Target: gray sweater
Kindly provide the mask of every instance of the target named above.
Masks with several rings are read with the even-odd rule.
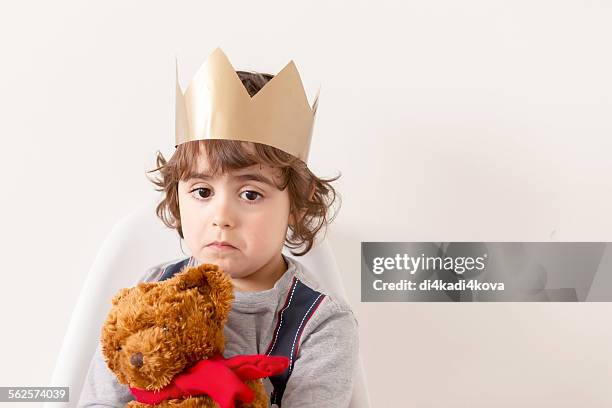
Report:
[[[235,291],[235,299],[224,330],[226,345],[224,357],[228,358],[240,354],[265,354],[272,337],[276,322],[275,317],[282,308],[294,275],[307,286],[326,295],[312,317],[307,322],[299,342],[298,355],[281,402],[283,408],[348,407],[352,396],[353,379],[357,369],[358,357],[358,323],[350,307],[344,300],[326,291],[317,284],[313,275],[298,261],[290,257],[285,257],[289,268],[271,289],[259,292],[245,292]],[[134,398],[126,385],[120,384],[104,362],[99,342],[92,359],[77,407],[122,407]],[[138,282],[158,280],[167,263],[149,269]],[[270,380],[266,378],[263,383],[269,396],[273,388]],[[197,261],[192,257],[188,264],[195,265]]]

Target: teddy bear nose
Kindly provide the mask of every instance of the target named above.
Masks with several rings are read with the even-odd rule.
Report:
[[[130,363],[134,366],[138,368],[142,367],[143,363],[143,357],[142,353],[138,352],[133,354],[132,354],[130,358]]]

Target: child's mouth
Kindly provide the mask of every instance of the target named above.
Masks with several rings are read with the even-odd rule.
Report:
[[[223,251],[231,250],[235,250],[236,248],[230,245],[218,244],[210,244],[206,247],[210,248]]]

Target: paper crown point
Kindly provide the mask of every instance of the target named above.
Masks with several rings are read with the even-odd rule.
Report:
[[[292,60],[276,75],[251,97],[229,60],[221,48],[217,47],[200,67],[183,93],[179,83],[178,58],[176,60],[175,146],[192,140],[217,139],[237,140],[261,143],[278,148],[300,159],[306,163],[308,159],[314,122],[319,98],[320,86],[311,107],[308,101],[298,70]]]

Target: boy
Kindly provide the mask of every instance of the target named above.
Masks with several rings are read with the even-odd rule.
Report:
[[[245,141],[246,137],[217,139],[224,131],[209,127],[209,137],[185,139],[185,135],[198,134],[181,123],[182,105],[194,100],[190,85],[183,100],[177,93],[177,144],[175,153],[168,162],[158,152],[156,170],[161,176],[153,181],[165,195],[157,208],[157,214],[166,225],[177,230],[192,254],[188,258],[159,265],[149,270],[138,282],[165,280],[183,267],[207,263],[215,263],[231,277],[235,290],[235,299],[224,330],[226,345],[224,358],[240,354],[286,355],[290,360],[290,366],[284,374],[263,380],[273,405],[285,408],[324,407],[349,407],[358,356],[358,324],[348,304],[321,289],[313,275],[298,261],[281,253],[284,244],[291,248],[306,247],[293,255],[302,256],[312,248],[316,234],[328,221],[327,212],[336,197],[336,192],[329,183],[337,179],[319,179],[305,165],[310,139],[288,146],[270,138],[270,127],[258,134],[256,126],[249,126],[251,140],[254,132],[258,141]],[[251,98],[262,89],[267,89],[268,98],[276,91],[286,98],[281,85],[296,85],[284,69],[276,76],[234,70],[218,48],[209,58],[206,70],[200,70],[192,82],[197,84],[201,74],[214,82],[213,89],[223,90],[224,102],[232,99],[232,76],[223,76],[229,67]],[[103,359],[98,345],[90,366],[78,407],[121,406],[134,399],[126,385],[119,384]],[[225,109],[215,103],[215,95],[208,94],[208,115]],[[310,135],[306,121],[306,132],[286,136],[294,139]],[[279,78],[275,87],[262,88],[273,78]],[[294,112],[291,123],[300,124],[299,112]],[[245,117],[220,115],[235,122]],[[266,109],[275,103],[268,99]],[[196,122],[192,116],[189,124]]]

